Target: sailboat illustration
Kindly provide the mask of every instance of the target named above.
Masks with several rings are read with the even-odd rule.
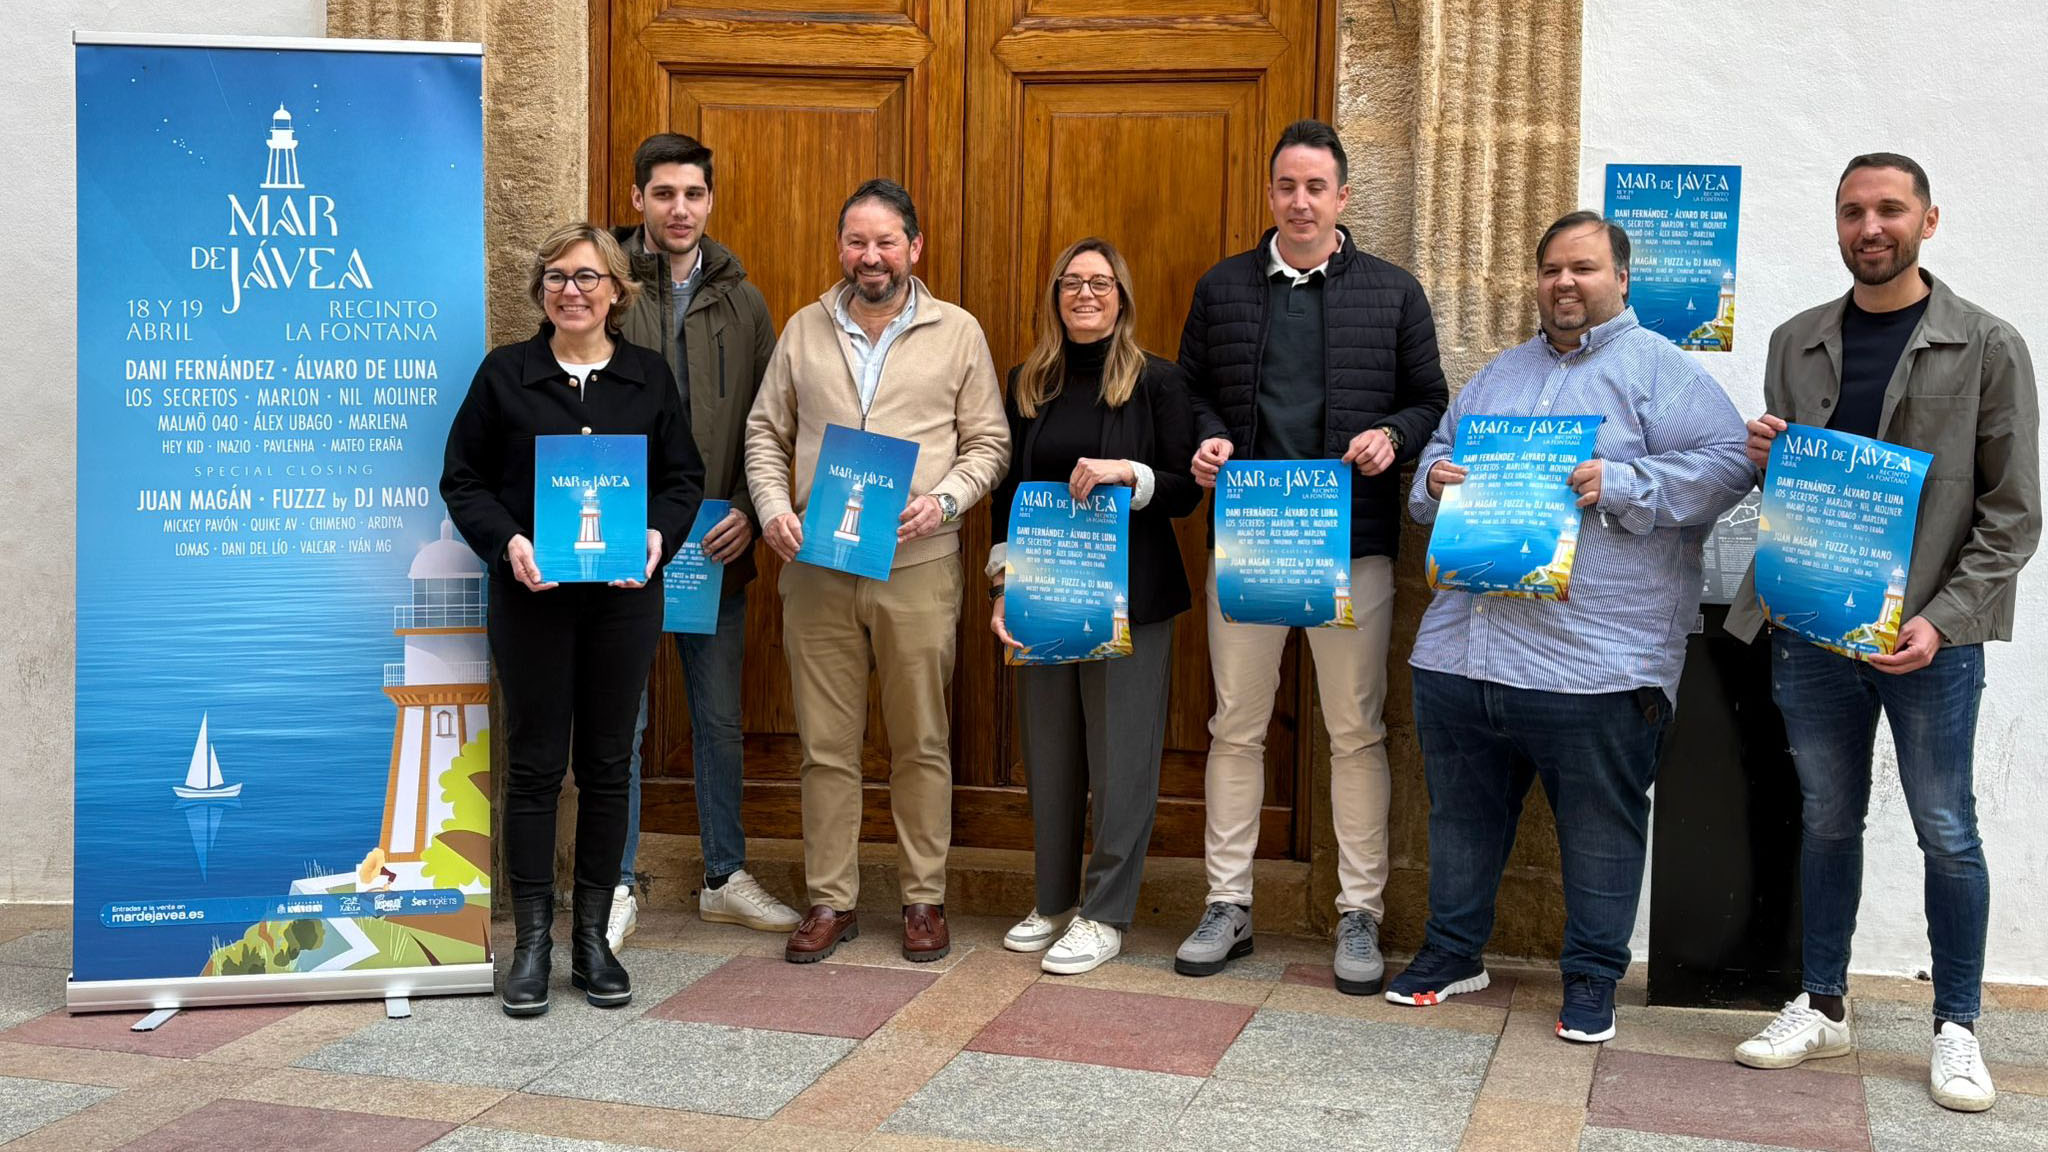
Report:
[[[1525,539],[1522,543],[1520,550],[1520,555],[1526,556],[1530,554],[1531,550],[1528,541]]]
[[[1852,591],[1847,597],[1844,604],[1844,608],[1851,609],[1855,608],[1856,605]]]
[[[172,786],[174,791],[180,798],[191,800],[222,799],[238,797],[242,786],[240,782],[225,784],[218,761],[208,735],[208,718],[204,713],[184,784]]]

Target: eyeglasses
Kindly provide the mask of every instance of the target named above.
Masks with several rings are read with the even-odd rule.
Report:
[[[1112,276],[1097,276],[1085,278],[1077,276],[1060,276],[1056,282],[1061,294],[1068,296],[1079,296],[1084,288],[1094,295],[1100,297],[1109,295],[1117,289],[1117,282]]]
[[[558,270],[547,270],[541,278],[542,286],[550,294],[561,293],[572,280],[581,293],[591,293],[605,280],[611,278],[608,274],[589,269],[581,269],[572,275]]]

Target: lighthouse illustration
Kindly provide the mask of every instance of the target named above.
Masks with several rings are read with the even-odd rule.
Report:
[[[408,570],[413,602],[394,608],[394,633],[404,640],[404,661],[385,665],[383,691],[398,706],[380,846],[388,862],[417,862],[426,849],[433,831],[452,815],[452,806],[434,785],[466,743],[488,725],[489,690],[485,622],[485,570],[472,551],[454,536],[452,523],[443,519],[439,538],[423,546]]]
[[[1123,593],[1119,592],[1113,597],[1111,645],[1120,652],[1129,652],[1132,648],[1131,627],[1127,600]]]
[[[1335,569],[1334,598],[1334,610],[1329,624],[1342,627],[1355,627],[1348,565],[1339,564]]]
[[[595,579],[598,562],[607,547],[602,534],[600,502],[595,488],[585,488],[582,495],[578,536],[572,548],[578,559],[581,578],[588,581]]]
[[[865,488],[865,480],[857,480],[850,490],[842,512],[840,522],[833,535],[836,539],[851,544],[858,544],[860,540],[859,523],[864,506]]]
[[[272,120],[272,124],[267,141],[269,150],[266,177],[261,187],[265,189],[296,190],[305,187],[300,179],[296,157],[297,142],[290,115],[281,103]]]

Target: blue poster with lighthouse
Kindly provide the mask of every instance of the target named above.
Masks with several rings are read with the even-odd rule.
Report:
[[[1132,639],[1128,606],[1130,489],[1122,486],[1097,487],[1084,499],[1076,500],[1065,483],[1032,481],[1020,484],[1012,501],[1004,583],[1005,626],[1023,649],[1004,648],[1008,665],[1052,664],[1116,658],[1132,654]]]
[[[1474,415],[1460,419],[1452,461],[1468,471],[1464,482],[1445,486],[1425,562],[1426,580],[1432,589],[1551,600],[1567,600],[1582,516],[1567,478],[1578,464],[1591,458],[1602,416],[1519,417]]]
[[[66,1001],[73,1011],[484,991],[490,988],[491,773],[485,566],[450,526],[437,491],[448,422],[486,348],[482,248],[481,59],[478,45],[79,36],[76,50],[78,278],[76,660],[73,959]],[[148,189],[148,226],[136,226],[135,190]]]
[[[1219,612],[1231,622],[1296,627],[1356,627],[1350,587],[1350,467],[1337,461],[1230,461],[1218,473],[1214,506],[1214,566]]]
[[[803,517],[803,540],[794,560],[878,580],[888,580],[893,565],[900,516],[908,503],[919,448],[915,442],[829,423],[822,437],[820,451]]]
[[[647,573],[647,445],[645,435],[547,435],[534,437],[534,558],[543,582],[579,583],[645,580]]]
[[[1859,659],[1895,651],[1921,493],[1933,456],[1921,451],[1856,435],[1793,423],[1775,438],[1768,460],[1757,531],[1755,590],[1772,622],[1837,653]]]
[[[1742,174],[1739,165],[1645,164],[1607,164],[1604,215],[1627,233],[1631,243],[1628,301],[1642,326],[1671,340],[1680,348],[1705,352],[1734,351],[1738,229]]]

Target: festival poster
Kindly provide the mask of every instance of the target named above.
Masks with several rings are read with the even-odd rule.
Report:
[[[1350,467],[1338,461],[1230,461],[1219,472],[1214,499],[1214,564],[1219,611],[1230,622],[1297,627],[1355,627],[1350,584]]]
[[[1006,648],[1006,661],[1013,665],[1053,664],[1125,657],[1133,651],[1128,602],[1129,533],[1131,489],[1121,486],[1096,487],[1085,499],[1075,500],[1065,483],[1026,482],[1019,485],[1012,504],[1005,568],[1004,599],[1005,626],[1024,649]]]
[[[1605,216],[1628,232],[1631,249],[1628,301],[1643,326],[1669,339],[1682,349],[1715,352],[1734,350],[1737,243],[1742,169],[1737,165],[1611,164],[1606,166]]]
[[[1851,434],[1793,423],[1775,438],[1767,466],[1755,551],[1755,589],[1772,622],[1832,651],[1859,659],[1894,651],[1900,626],[1921,491],[1932,456],[1925,452]]]
[[[896,547],[900,516],[909,501],[918,452],[917,443],[835,424],[826,426],[803,518],[803,542],[794,560],[878,580],[889,579]]]
[[[1425,564],[1427,582],[1433,589],[1550,600],[1566,600],[1583,511],[1568,481],[1574,467],[1592,457],[1601,416],[1516,417],[1471,415],[1459,420],[1452,462],[1468,470],[1464,482],[1444,486]]]
[[[731,507],[729,500],[707,498],[703,500],[681,547],[663,570],[664,614],[663,631],[672,633],[713,634],[716,630],[725,564],[710,558],[702,548],[703,537],[709,529],[725,519]]]
[[[68,1003],[75,1010],[489,990],[490,754],[484,565],[453,532],[437,493],[447,426],[485,349],[480,50],[476,45],[350,45],[348,41],[136,42],[80,35],[76,49],[78,297],[74,952]]]
[[[547,435],[534,437],[534,558],[543,582],[580,583],[644,580],[647,574],[647,444],[645,435]]]

